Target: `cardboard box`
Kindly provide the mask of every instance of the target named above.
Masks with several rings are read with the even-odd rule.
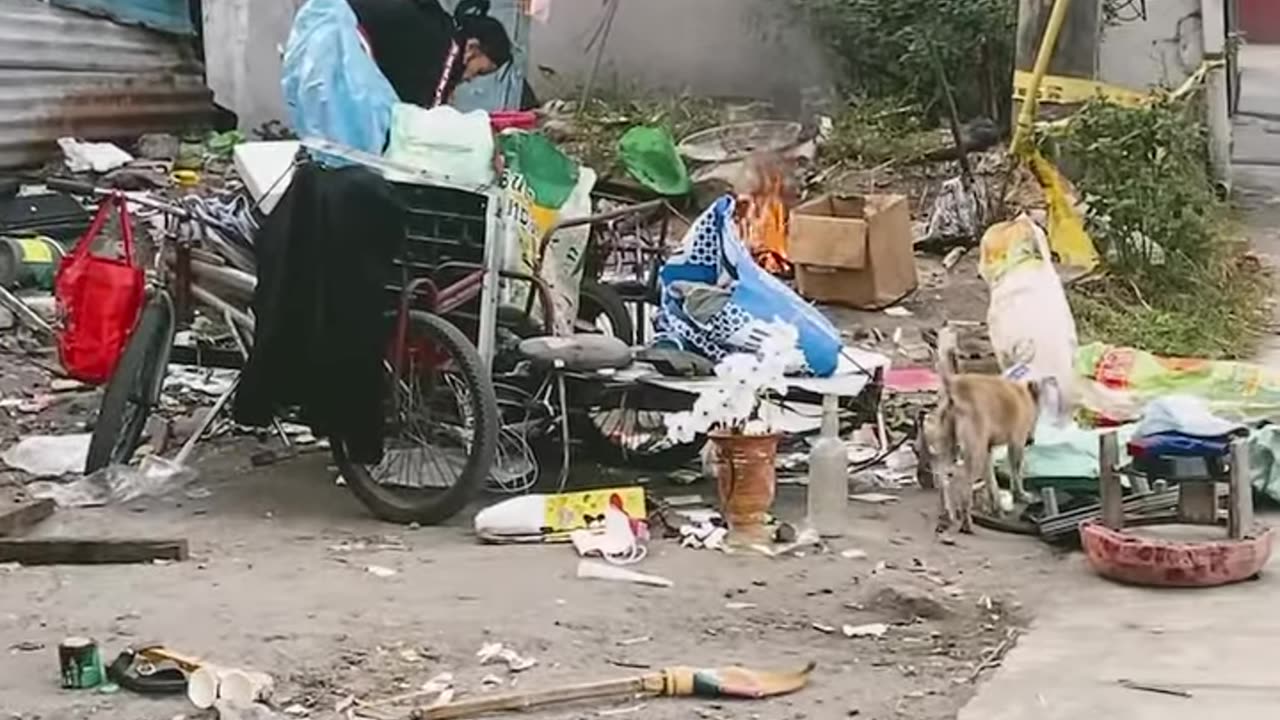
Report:
[[[893,303],[918,287],[913,248],[914,241],[907,198],[899,195],[832,196],[825,195],[798,206],[791,213],[788,254],[795,267],[798,290],[807,299],[865,308],[881,308]]]

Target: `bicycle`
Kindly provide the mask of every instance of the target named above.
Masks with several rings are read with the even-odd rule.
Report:
[[[496,397],[484,362],[463,332],[439,315],[413,307],[410,287],[384,316],[392,330],[386,357],[388,417],[384,457],[376,467],[350,461],[343,438],[331,438],[331,450],[338,469],[353,493],[379,518],[392,522],[434,524],[450,519],[468,503],[489,473],[496,450],[499,418]],[[190,361],[208,367],[241,368],[251,346],[254,320],[247,308],[257,279],[249,271],[218,263],[226,242],[199,211],[197,200],[184,207],[132,196],[128,202],[165,214],[165,229],[146,273],[147,299],[105,392],[93,432],[86,473],[130,461],[140,446],[148,417],[156,410],[171,361]],[[230,353],[199,349],[195,354],[172,345],[179,325],[199,304],[230,327],[238,352]],[[114,192],[73,180],[51,179],[47,187],[86,197],[106,197]],[[222,395],[194,433],[183,453],[203,435],[235,390],[234,385]],[[289,441],[277,421],[275,426],[285,444]]]

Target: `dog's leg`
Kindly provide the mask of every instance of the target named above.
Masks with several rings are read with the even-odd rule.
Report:
[[[952,493],[952,474],[953,467],[948,464],[935,465],[933,469],[935,478],[938,484],[940,504],[938,520],[935,532],[940,534],[949,531],[956,520],[954,501]]]
[[[988,452],[985,465],[986,490],[987,500],[989,507],[989,511],[992,516],[997,516],[1001,514],[1000,494],[1000,487],[996,476],[993,462],[990,453]]]
[[[1022,471],[1025,453],[1025,446],[1015,441],[1008,446],[1008,455],[1012,487],[1015,497],[1028,504],[1035,503],[1038,499],[1026,490]]]
[[[966,483],[970,486],[963,495],[959,498],[960,510],[960,521],[959,531],[964,534],[974,534],[972,517],[973,511],[973,499],[974,493],[972,489],[972,483]]]

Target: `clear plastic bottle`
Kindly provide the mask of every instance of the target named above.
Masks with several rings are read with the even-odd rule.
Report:
[[[808,523],[823,537],[838,537],[844,534],[847,521],[848,495],[848,455],[846,447],[839,437],[838,400],[833,394],[823,397],[823,415],[821,436],[811,450],[809,459],[808,508]]]

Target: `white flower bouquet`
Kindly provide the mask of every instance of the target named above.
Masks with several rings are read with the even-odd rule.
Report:
[[[798,347],[798,332],[794,325],[777,320],[769,323],[757,322],[750,328],[750,336],[757,348],[754,353],[737,353],[726,356],[715,368],[717,382],[708,384],[699,394],[691,411],[671,414],[666,421],[669,440],[681,444],[693,442],[697,437],[715,431],[741,435],[769,435],[774,433],[772,406],[768,401],[770,394],[785,395],[789,388],[786,374],[803,369],[806,358]]]

